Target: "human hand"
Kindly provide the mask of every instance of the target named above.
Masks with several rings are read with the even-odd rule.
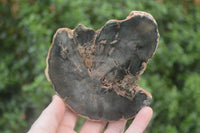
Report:
[[[76,133],[74,130],[75,125],[77,117],[77,114],[74,113],[67,108],[61,98],[60,98],[56,95],[55,94],[52,101],[49,105],[42,113],[32,126],[28,133]],[[152,109],[149,107],[143,107],[139,112],[129,127],[125,132],[126,133],[142,133],[145,129],[149,122],[152,117],[153,113]],[[88,120],[87,120],[82,127],[80,133],[100,133],[104,130],[106,123],[105,121],[100,121],[96,122]],[[124,132],[124,129],[127,121],[125,120],[119,120],[121,121],[110,122],[104,132],[105,133],[120,133]]]

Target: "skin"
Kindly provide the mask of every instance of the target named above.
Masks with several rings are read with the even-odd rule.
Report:
[[[78,115],[71,111],[67,108],[62,100],[62,99],[58,97],[60,96],[54,95],[52,101],[44,111],[43,109],[43,111],[39,117],[34,123],[28,133],[76,133],[76,131],[74,131],[74,129]],[[125,128],[126,123],[127,121],[126,120],[122,120],[113,122],[110,122],[105,130],[104,129],[106,125],[106,121],[100,121],[96,122],[88,120],[83,124],[81,131],[79,132],[82,133],[101,133],[104,131],[104,133],[123,133]],[[139,112],[129,127],[125,132],[126,133],[141,133],[144,131],[151,119],[153,114],[153,110],[149,107],[143,107]]]

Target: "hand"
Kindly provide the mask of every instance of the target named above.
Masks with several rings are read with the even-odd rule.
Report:
[[[56,95],[55,94],[52,101],[49,105],[42,113],[32,126],[28,133],[77,133],[72,129],[74,129],[77,117],[77,114],[74,113],[67,108],[66,107],[63,101]],[[149,122],[153,114],[152,108],[148,107],[143,107],[139,112],[129,127],[125,132],[126,133],[142,133],[145,129]],[[101,133],[104,129],[106,122],[104,121],[95,122],[93,121],[87,120],[82,127],[80,133]],[[126,124],[126,120],[119,120],[121,121],[110,122],[104,132],[105,133],[120,133],[124,132],[124,129]]]

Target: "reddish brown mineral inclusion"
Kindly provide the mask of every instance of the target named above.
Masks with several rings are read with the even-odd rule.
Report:
[[[59,95],[72,110],[80,115],[93,120],[116,121],[116,120],[133,118],[142,107],[150,105],[151,100],[152,98],[150,93],[139,87],[136,83],[140,78],[140,76],[144,71],[149,60],[155,53],[158,43],[159,35],[156,21],[153,18],[150,14],[144,12],[134,11],[124,20],[109,20],[100,30],[94,31],[93,29],[87,28],[82,25],[79,25],[73,30],[66,28],[58,29],[53,38],[53,41],[47,57],[46,77],[51,81],[54,88]]]

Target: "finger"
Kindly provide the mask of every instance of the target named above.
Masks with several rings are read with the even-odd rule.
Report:
[[[43,132],[50,133],[55,133],[58,127],[58,126],[62,120],[64,115],[65,109],[65,105],[61,98],[58,97],[60,96],[55,95],[53,98],[52,102],[50,103],[46,109],[42,112],[40,116],[35,122],[32,126],[29,132],[30,133],[45,133]]]
[[[96,122],[98,121],[93,121],[87,120],[84,124],[80,132],[81,133],[102,133],[103,130],[106,124],[106,122],[104,121],[100,121]]]
[[[70,110],[71,109],[66,108],[66,109],[63,120],[62,121],[57,131],[57,133],[77,133],[74,131],[75,123],[76,125],[77,115],[75,113]]]
[[[104,133],[123,133],[124,131],[125,126],[127,121],[125,120],[122,120],[114,122],[109,122],[108,126],[107,127],[107,128]]]
[[[153,110],[149,107],[146,107],[142,108],[136,116],[132,123],[127,130],[126,133],[134,133],[132,132],[137,133],[143,133],[143,132],[147,126],[151,119],[153,114]]]

